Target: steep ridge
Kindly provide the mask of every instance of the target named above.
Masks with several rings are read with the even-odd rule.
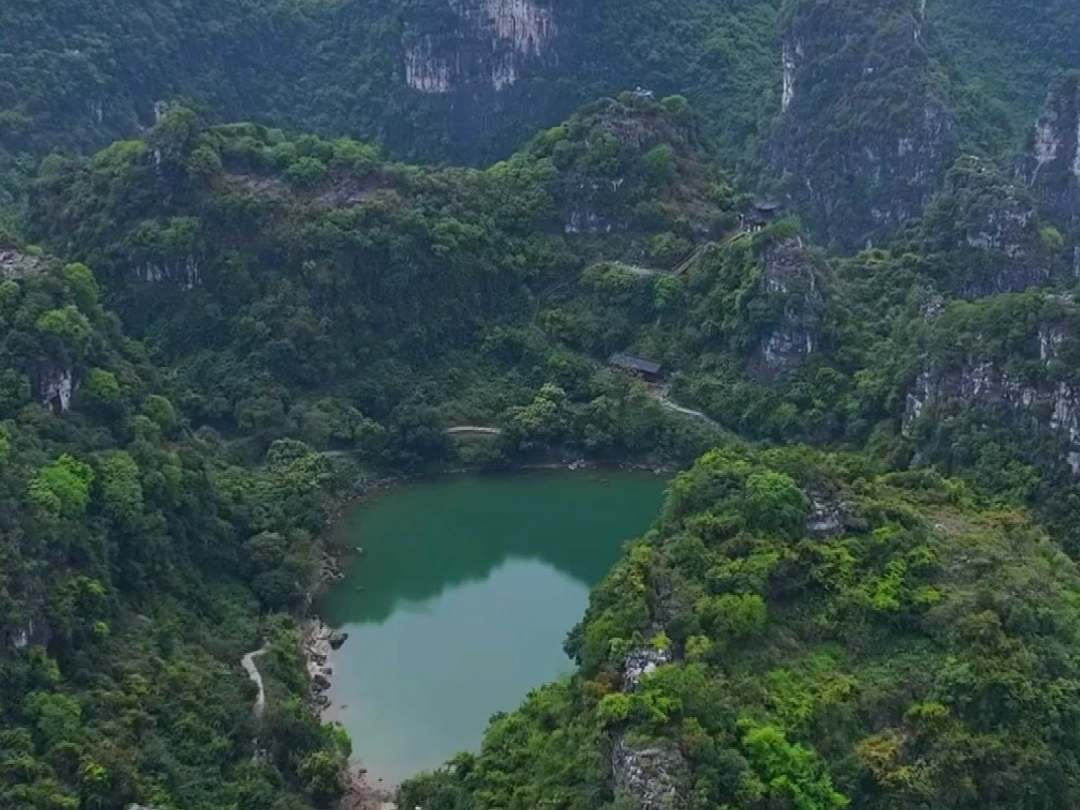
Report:
[[[659,96],[682,94],[701,112],[702,131],[730,166],[747,170],[755,185],[779,185],[795,199],[817,239],[849,249],[883,242],[897,225],[921,212],[960,147],[1007,162],[1020,150],[1055,73],[1080,67],[1080,55],[1062,35],[1076,15],[1065,2],[991,3],[977,15],[965,0],[835,3],[830,0],[760,0],[686,0],[675,13],[659,0],[583,3],[579,0],[411,0],[260,2],[119,3],[85,8],[60,0],[15,0],[0,38],[7,79],[0,87],[0,182],[8,204],[18,198],[39,157],[56,150],[86,152],[151,127],[165,103],[186,98],[219,121],[243,119],[335,136],[345,133],[385,144],[396,156],[481,163],[507,156],[541,128],[555,124],[592,99],[640,87]]]

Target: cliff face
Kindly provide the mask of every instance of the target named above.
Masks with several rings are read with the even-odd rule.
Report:
[[[820,326],[825,310],[818,274],[812,256],[799,239],[791,239],[767,248],[762,260],[760,287],[768,306],[777,312],[776,319],[760,340],[750,359],[748,370],[751,377],[759,382],[770,382],[778,378],[787,369],[802,365],[818,348]]]
[[[1027,162],[1026,172],[1032,188],[1048,218],[1057,223],[1073,228],[1080,224],[1080,73],[1073,73],[1055,84],[1051,89],[1045,106],[1035,126],[1033,147]]]
[[[474,160],[497,151],[493,142],[523,141],[538,124],[561,117],[574,105],[551,92],[555,77],[574,72],[573,43],[582,0],[433,0],[411,8],[402,18],[401,44],[395,73],[419,104],[433,108],[445,127],[447,138],[455,144],[455,153]]]
[[[405,82],[412,89],[426,93],[451,94],[464,88],[501,90],[513,86],[526,69],[557,64],[560,27],[565,24],[564,12],[560,9],[558,22],[554,3],[543,0],[446,0],[440,13],[412,14],[407,20],[403,41]]]
[[[925,4],[914,0],[896,3],[874,0],[840,3],[817,0],[799,0],[791,9],[782,32],[783,83],[780,119],[771,144],[771,162],[785,176],[785,188],[806,218],[811,229],[821,240],[842,248],[855,248],[884,239],[898,224],[921,213],[954,150],[952,120],[935,85],[925,44]]]
[[[1005,293],[1021,292],[1031,287],[1048,283],[1063,270],[1060,254],[1043,240],[1035,199],[1023,185],[1001,173],[991,162],[972,157],[963,157],[948,172],[942,191],[929,205],[920,224],[921,240],[913,247],[939,269],[932,282],[942,291],[967,299],[973,299]]]
[[[1021,454],[1031,463],[1043,465],[1056,460],[1080,476],[1080,380],[1074,372],[1080,359],[1080,344],[1077,340],[1080,312],[1071,296],[1007,296],[978,303],[975,310],[952,309],[930,326],[932,336],[927,353],[928,360],[907,394],[903,433],[928,455],[962,453],[964,443],[946,433],[958,414],[974,415],[982,430],[1003,430],[1002,439],[1020,443]]]

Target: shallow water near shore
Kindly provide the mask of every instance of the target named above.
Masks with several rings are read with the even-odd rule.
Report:
[[[337,539],[348,547],[362,546],[365,552],[351,560],[344,579],[330,588],[319,605],[326,622],[350,634],[347,643],[333,655],[333,675],[326,718],[342,722],[352,737],[355,758],[387,785],[440,765],[460,750],[476,750],[491,714],[514,709],[531,689],[573,670],[562,648],[567,632],[580,620],[587,606],[589,591],[618,559],[623,542],[647,531],[662,504],[665,479],[640,472],[542,472],[502,476],[454,476],[398,487],[344,516]]]

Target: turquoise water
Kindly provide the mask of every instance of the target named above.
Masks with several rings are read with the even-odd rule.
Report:
[[[550,472],[497,477],[455,476],[395,489],[348,515],[341,530],[341,542],[365,549],[325,598],[321,610],[327,622],[349,633],[349,640],[334,656],[330,717],[343,723],[352,736],[355,757],[377,777],[389,784],[440,765],[460,750],[476,749],[491,714],[514,709],[531,689],[573,669],[561,648],[567,633],[584,614],[590,590],[618,558],[623,543],[648,529],[662,502],[665,480],[646,474]]]

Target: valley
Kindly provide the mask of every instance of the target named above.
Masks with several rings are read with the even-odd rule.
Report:
[[[351,799],[350,763],[370,768],[368,795],[427,810],[840,810],[844,807],[1066,810],[1076,804],[1080,466],[1080,194],[1077,12],[1066,2],[939,0],[627,0],[244,0],[77,4],[61,0],[12,0],[0,12],[0,799],[3,810],[327,810]]]

